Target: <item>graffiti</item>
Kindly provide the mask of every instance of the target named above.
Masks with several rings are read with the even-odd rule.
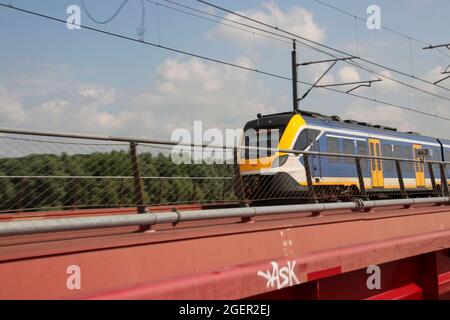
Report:
[[[266,287],[281,289],[287,287],[299,284],[300,283],[295,273],[294,269],[296,262],[294,261],[288,261],[286,266],[280,268],[277,262],[271,262],[272,268],[271,270],[263,271],[258,271],[257,275],[266,279],[267,283],[266,282]]]

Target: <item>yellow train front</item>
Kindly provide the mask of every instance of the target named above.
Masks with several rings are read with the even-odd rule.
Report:
[[[377,157],[409,159],[418,159],[422,154],[427,154],[426,159],[436,161],[450,161],[450,141],[421,135],[413,132],[405,133],[392,128],[349,120],[342,121],[338,116],[325,116],[318,113],[302,112],[295,113],[284,113],[262,116],[258,114],[258,119],[248,122],[244,129],[243,145],[250,148],[241,152],[239,159],[240,174],[246,200],[288,199],[301,200],[309,200],[313,197],[325,199],[351,197],[364,194],[367,198],[392,197],[400,195],[401,185],[395,161],[361,159],[359,165],[361,174],[359,176],[355,159],[346,157],[310,156],[307,160],[308,173],[305,167],[305,156],[269,151],[265,149],[283,149],[310,151],[323,153],[353,155],[367,155]],[[433,194],[440,192],[442,180],[439,165],[432,165],[431,172],[425,163],[402,161],[400,167],[404,188],[402,194],[415,195]]]

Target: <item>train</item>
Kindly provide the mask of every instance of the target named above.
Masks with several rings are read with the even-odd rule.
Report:
[[[442,193],[442,183],[448,184],[447,179],[441,179],[442,172],[449,179],[450,171],[436,163],[430,167],[424,160],[440,162],[450,161],[450,140],[421,135],[416,132],[402,132],[394,128],[351,120],[343,120],[338,116],[328,116],[315,112],[299,111],[265,115],[258,114],[257,119],[247,122],[244,129],[241,152],[238,157],[240,179],[245,197],[250,200],[289,198],[294,199],[311,198],[313,192],[314,197],[326,199],[333,198],[342,198],[365,194],[365,198],[381,198],[399,196],[429,195]],[[357,166],[355,158],[317,155],[309,155],[306,164],[304,155],[287,153],[266,149],[297,150],[333,154],[423,160],[417,162],[385,160],[361,157]],[[401,180],[398,166],[400,166]]]

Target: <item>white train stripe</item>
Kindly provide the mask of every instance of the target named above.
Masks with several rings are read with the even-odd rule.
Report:
[[[397,137],[381,135],[356,131],[347,130],[341,129],[331,128],[316,126],[307,125],[307,128],[319,130],[329,132],[356,136],[384,140],[395,141],[408,143],[415,144],[419,144],[423,145],[430,146],[440,147],[440,144],[436,143],[428,142],[417,140],[408,139]]]
[[[350,137],[340,136],[338,135],[326,134],[327,137],[329,137],[341,139],[353,140],[362,141],[367,141],[366,139]]]

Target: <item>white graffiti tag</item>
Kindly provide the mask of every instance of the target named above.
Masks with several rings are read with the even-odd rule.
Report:
[[[277,262],[271,262],[272,270],[267,270],[266,272],[260,271],[257,272],[257,275],[266,279],[267,281],[266,286],[267,288],[271,287],[272,288],[276,286],[277,289],[285,288],[286,287],[295,285],[300,283],[294,271],[294,269],[296,262],[294,261],[292,262],[288,261],[287,266],[280,268],[279,267]]]

